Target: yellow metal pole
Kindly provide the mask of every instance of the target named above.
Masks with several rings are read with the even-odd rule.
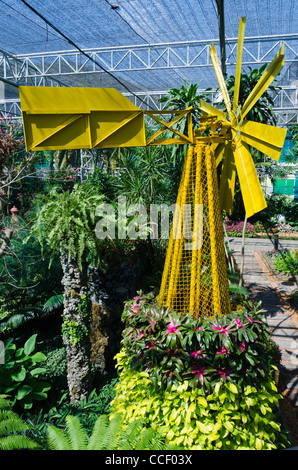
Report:
[[[190,293],[189,306],[189,311],[193,316],[196,312],[196,310],[200,291],[201,273],[201,246],[195,247],[192,250],[191,273]],[[194,236],[193,243],[197,244],[200,240],[197,239],[200,235],[200,224],[203,224],[203,220],[197,220],[196,213],[196,205],[202,204],[202,146],[195,146],[196,173],[195,188],[195,206],[194,229]]]
[[[177,283],[179,278],[180,272],[181,259],[183,250],[183,244],[185,243],[182,230],[182,234],[180,239],[175,240],[174,245],[173,255],[169,280],[168,290],[168,294],[166,304],[168,306],[173,306],[174,302],[174,298],[177,297]],[[187,201],[187,192],[189,187],[191,174],[191,170],[194,153],[194,149],[193,146],[190,146],[187,151],[185,166],[185,174],[183,179],[181,183],[180,208],[180,222],[182,225],[183,217],[183,213],[184,205]]]

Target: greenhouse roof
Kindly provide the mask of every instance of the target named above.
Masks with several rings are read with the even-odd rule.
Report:
[[[167,90],[173,87],[179,87],[185,82],[200,83],[199,88],[217,87],[216,78],[209,57],[211,43],[213,40],[220,56],[220,50],[218,18],[216,0],[0,0],[0,48],[22,60],[26,59],[26,67],[54,77],[67,85],[104,87],[109,86],[125,91]],[[293,0],[224,0],[227,74],[234,74],[237,49],[238,26],[240,17],[246,16],[246,24],[243,61],[243,67],[258,67],[274,57],[282,42],[285,42],[285,55],[284,80],[291,63],[298,61],[298,28],[297,3]]]

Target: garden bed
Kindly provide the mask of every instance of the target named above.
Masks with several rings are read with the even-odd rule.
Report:
[[[295,286],[296,285],[298,289],[298,276],[284,273],[277,270],[274,265],[274,258],[268,256],[268,251],[261,251],[259,252],[258,252],[266,266],[269,272],[274,278],[277,281],[283,284],[284,285],[291,285]]]
[[[157,428],[161,434],[173,444],[188,449],[267,449],[282,448],[286,443],[280,427],[278,408],[279,397],[273,378],[273,373],[280,360],[279,349],[272,339],[258,306],[250,302],[241,310],[215,319],[201,318],[195,319],[188,315],[181,315],[171,311],[160,309],[152,298],[140,295],[126,304],[122,317],[126,327],[123,333],[123,348],[117,356],[119,375],[115,398],[112,404],[112,414],[121,412],[127,424],[134,419],[141,418],[150,426]]]

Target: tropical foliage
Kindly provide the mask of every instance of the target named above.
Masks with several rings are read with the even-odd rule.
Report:
[[[156,431],[151,428],[145,428],[143,422],[139,419],[124,426],[122,416],[119,414],[113,417],[110,421],[106,415],[102,415],[96,420],[90,437],[89,438],[78,418],[70,415],[66,417],[65,423],[67,432],[64,432],[58,428],[51,426],[48,427],[48,444],[50,449],[55,450],[151,450],[155,449],[160,450],[166,450],[178,448],[166,444],[164,439]]]
[[[6,341],[3,353],[5,358],[0,363],[0,393],[6,394],[10,394],[14,403],[16,403],[25,409],[29,409],[33,407],[33,402],[37,400],[45,400],[47,397],[47,393],[51,387],[49,384],[38,379],[45,370],[42,366],[47,357],[41,352],[35,352],[36,340],[37,334],[30,337],[21,348],[17,348],[11,337]]]
[[[26,435],[26,431],[30,430],[30,427],[25,421],[20,418],[18,414],[11,410],[12,404],[9,400],[7,395],[0,395],[0,450],[21,450],[26,449],[30,450],[37,449],[41,449],[41,446]]]
[[[95,232],[95,210],[98,205],[102,204],[104,199],[102,195],[97,193],[92,187],[87,187],[83,185],[77,184],[72,191],[59,192],[55,187],[48,195],[36,195],[36,211],[34,215],[34,222],[32,228],[32,233],[42,245],[46,242],[48,247],[51,251],[51,259],[62,251],[69,257],[78,261],[80,268],[82,265],[82,259],[87,250],[94,255],[96,255],[97,238]]]
[[[141,293],[131,301],[127,302],[123,314],[124,328],[122,349],[117,356],[119,375],[115,398],[112,403],[112,413],[122,413],[126,424],[142,416],[148,425],[156,429],[173,444],[182,445],[184,449],[275,449],[286,445],[286,440],[276,419],[275,412],[280,398],[271,375],[280,360],[279,348],[273,341],[259,305],[246,301],[242,310],[219,318],[195,318],[159,308],[149,296],[145,296]]]
[[[270,374],[271,368],[279,365],[268,353],[267,342],[271,335],[259,304],[255,305],[248,301],[244,302],[243,310],[214,319],[204,318],[195,319],[189,315],[182,315],[156,305],[152,306],[152,299],[148,296],[140,295],[126,303],[122,318],[126,326],[123,332],[123,346],[129,359],[131,370],[146,371],[156,390],[161,388],[168,389],[173,385],[177,386],[185,380],[193,387],[199,387],[210,392],[221,381],[233,381],[240,385],[245,384],[256,385],[264,380]]]

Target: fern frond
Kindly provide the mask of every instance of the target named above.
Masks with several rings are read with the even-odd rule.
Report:
[[[136,450],[146,450],[150,449],[153,450],[163,450],[164,444],[164,442],[162,438],[156,431],[151,428],[147,428],[149,429],[144,429],[142,433],[139,436],[134,448]]]
[[[41,446],[28,437],[23,434],[26,431],[30,429],[29,425],[19,417],[19,415],[10,409],[12,405],[11,401],[7,399],[7,395],[0,395],[0,450],[30,449],[40,449]],[[15,434],[17,433],[23,433],[21,434]]]
[[[19,435],[11,435],[6,437],[0,438],[0,449],[3,450],[18,450],[27,449],[31,450],[36,449],[41,449],[41,446],[28,437],[27,436]]]
[[[88,438],[86,433],[78,417],[73,416],[69,415],[68,417],[67,415],[65,422],[66,422],[66,426],[68,433],[68,438],[70,442],[71,448],[73,450],[86,450]]]
[[[29,429],[29,427],[17,414],[12,412],[13,411],[8,410],[7,412],[3,413],[0,414],[0,436],[4,436],[11,432],[21,432],[25,431]]]
[[[54,426],[48,426],[47,431],[47,439],[48,445],[51,450],[72,450],[71,447],[68,437],[62,430]]]
[[[1,394],[0,395],[0,410],[5,410],[3,409],[11,408],[12,404],[13,404],[10,400],[8,396],[9,395]]]
[[[95,421],[93,429],[89,441],[87,448],[87,450],[103,450],[102,445],[103,442],[105,437],[107,427],[109,422],[108,423],[108,418],[106,415],[102,415]]]
[[[135,421],[130,422],[124,429],[118,441],[117,449],[122,450],[126,450],[135,449],[140,439],[140,435],[142,432],[143,427],[143,423],[139,420],[135,420]]]
[[[117,449],[117,443],[119,439],[119,434],[121,433],[123,424],[123,420],[122,415],[118,414],[117,413],[110,421],[106,429],[106,433],[102,443],[102,449],[107,450],[112,450]]]

